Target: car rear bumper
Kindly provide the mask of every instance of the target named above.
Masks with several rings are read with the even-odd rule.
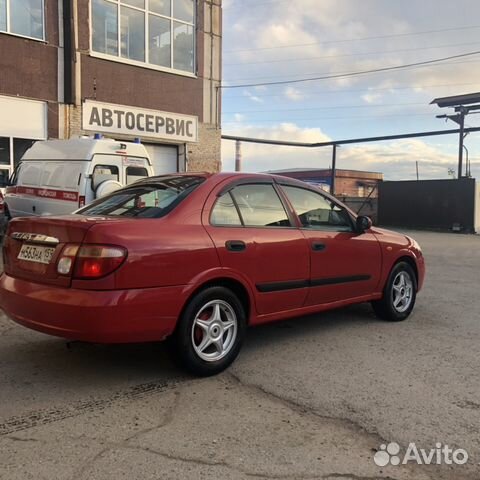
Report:
[[[125,290],[97,291],[63,288],[39,284],[11,277],[4,273],[0,278],[0,307],[8,316],[21,325],[44,333],[69,339],[100,343],[131,343],[161,340],[172,333],[181,310],[184,287],[180,286]]]

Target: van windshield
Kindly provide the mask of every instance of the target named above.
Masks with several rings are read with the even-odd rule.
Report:
[[[151,178],[147,180],[138,182],[131,186],[119,190],[98,200],[75,212],[78,214],[92,216],[116,216],[150,218],[158,218],[164,216],[172,210],[199,185],[204,181],[205,177],[193,176],[169,176],[167,177]]]

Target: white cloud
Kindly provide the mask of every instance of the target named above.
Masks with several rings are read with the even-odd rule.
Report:
[[[285,90],[285,96],[290,100],[295,101],[299,101],[305,99],[305,95],[299,90],[291,86],[288,86]]]
[[[244,114],[236,113],[234,115],[234,121],[237,122],[243,122],[246,118],[246,116]]]
[[[263,99],[253,94],[249,91],[244,89],[243,94],[245,96],[254,102],[259,103],[263,103],[264,101]]]
[[[373,103],[378,103],[379,100],[382,99],[383,95],[379,93],[366,93],[361,97],[365,102],[370,104]]]
[[[275,146],[247,143],[243,142],[242,147],[243,166],[245,171],[261,171],[285,168],[320,167],[329,166],[318,162],[320,157],[311,149],[297,147]],[[319,128],[302,128],[292,123],[282,123],[277,125],[269,126],[244,125],[235,127],[235,134],[239,136],[257,138],[266,138],[274,140],[287,140],[304,143],[313,143],[331,140]],[[230,171],[234,169],[235,146],[233,141],[223,140],[222,145],[222,163],[224,171]],[[320,158],[326,161],[328,156],[326,151],[321,153]]]

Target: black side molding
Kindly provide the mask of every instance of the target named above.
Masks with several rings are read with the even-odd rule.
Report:
[[[310,286],[314,287],[319,286],[338,284],[369,280],[372,277],[369,275],[354,275],[356,276],[339,277],[320,279],[314,279],[310,282]]]
[[[321,279],[305,280],[300,280],[279,282],[265,283],[256,285],[257,290],[262,293],[266,293],[287,290],[302,288],[313,287],[346,283],[369,280],[372,277],[369,275],[354,275],[356,276],[337,277]]]
[[[295,281],[276,282],[261,284],[257,284],[256,287],[258,291],[263,293],[295,289],[301,288],[305,288],[309,286],[309,280],[297,280]]]

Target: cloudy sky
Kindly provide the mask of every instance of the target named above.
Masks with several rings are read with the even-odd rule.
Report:
[[[244,87],[239,85],[264,83],[346,73],[420,62],[480,51],[480,1],[473,0],[224,0],[223,88],[222,125],[224,134],[306,142],[312,142],[455,128],[455,124],[434,118],[438,114],[447,113],[429,104],[433,98],[480,91],[480,54],[413,68],[342,78],[278,85]],[[387,179],[415,179],[415,162],[419,161],[420,178],[447,178],[449,168],[456,169],[458,137],[451,135],[426,139],[412,139],[356,145],[339,149],[337,167],[382,171]],[[329,168],[331,153],[330,147],[318,150],[243,144],[243,166],[246,171],[310,167]],[[480,177],[480,133],[472,133],[466,139],[474,176]],[[223,141],[223,170],[234,170],[234,142]],[[480,115],[471,115],[466,122],[470,126],[480,126]]]

